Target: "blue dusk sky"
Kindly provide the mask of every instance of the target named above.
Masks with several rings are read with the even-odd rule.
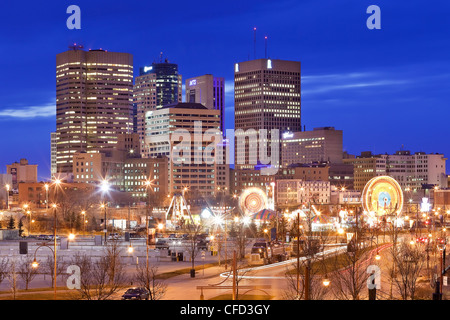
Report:
[[[50,176],[50,132],[55,130],[55,54],[66,51],[71,43],[81,43],[86,48],[133,53],[135,72],[159,58],[160,52],[172,62],[177,64],[184,79],[210,73],[226,79],[226,128],[233,128],[234,120],[233,63],[253,59],[253,27],[257,28],[257,58],[263,58],[265,53],[264,36],[268,37],[268,54],[269,58],[302,61],[302,124],[308,130],[323,126],[333,126],[344,131],[344,149],[354,155],[366,150],[376,153],[391,153],[401,149],[450,155],[449,131],[450,53],[450,1],[335,0],[273,1],[256,0],[200,1],[78,0],[72,1],[6,1],[0,11],[0,138],[0,173],[6,172],[6,165],[25,157],[38,167],[39,180]],[[68,30],[66,8],[73,3],[81,8],[81,30]],[[365,23],[370,16],[366,11],[371,4],[381,8],[381,30],[369,30]]]

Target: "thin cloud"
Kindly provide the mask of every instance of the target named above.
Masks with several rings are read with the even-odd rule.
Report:
[[[18,108],[11,108],[0,110],[0,117],[6,118],[27,119],[41,117],[50,117],[56,115],[56,108],[55,104],[46,104],[41,106],[33,106]]]

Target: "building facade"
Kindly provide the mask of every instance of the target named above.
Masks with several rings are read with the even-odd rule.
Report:
[[[216,110],[210,110],[200,104],[192,103],[176,103],[147,113],[147,126],[146,143],[149,148],[149,157],[165,156],[169,158],[168,171],[169,193],[181,193],[186,187],[192,192],[207,195],[213,195],[217,188],[217,163],[214,152],[211,153],[210,163],[204,159],[204,152],[212,140],[202,138],[207,130],[215,130],[215,137],[219,142],[215,144],[222,143],[222,134],[220,130],[220,112]],[[178,129],[189,136],[190,140],[186,142],[177,134],[181,131],[174,132]]]
[[[299,179],[281,179],[276,181],[276,187],[275,200],[278,207],[288,207],[292,206],[297,207],[308,202],[319,204],[329,204],[331,200],[331,190],[329,181],[307,181]]]
[[[362,190],[368,181],[375,176],[388,175],[397,180],[403,190],[418,190],[423,188],[427,185],[435,186],[439,188],[447,188],[446,159],[442,154],[435,153],[427,154],[423,152],[417,152],[413,154],[408,151],[401,150],[392,155],[385,154],[381,155],[374,155],[370,152],[362,152],[361,155],[353,159],[344,159],[344,162],[353,164],[354,168],[354,190]]]
[[[337,130],[333,127],[322,127],[320,128],[315,128],[311,131],[293,132],[286,132],[282,134],[282,147],[281,149],[282,165],[287,166],[294,163],[303,163],[326,162],[338,164],[342,163],[343,155],[343,130]]]
[[[125,53],[109,52],[105,50],[70,50],[56,55],[56,107],[57,111],[56,120],[57,146],[56,150],[57,166],[57,173],[72,173],[72,157],[77,152],[92,152],[113,149],[117,143],[118,135],[132,132],[133,128],[132,109],[133,69],[133,58],[131,54]]]
[[[224,121],[225,119],[225,82],[223,77],[216,77],[210,74],[206,74],[198,77],[187,79],[185,82],[185,101],[189,103],[199,103],[210,109],[219,110],[221,117],[221,124],[220,129],[224,135],[225,133]]]
[[[236,63],[234,73],[235,117],[235,135],[238,141],[244,141],[244,143],[235,143],[235,178],[239,181],[243,180],[240,175],[252,176],[244,170],[253,171],[258,163],[251,163],[249,142],[246,136],[254,130],[258,133],[262,129],[267,130],[267,136],[271,143],[280,144],[280,136],[272,136],[272,129],[278,129],[280,133],[301,131],[301,64],[297,61],[276,60],[268,59],[257,59],[254,60]],[[281,164],[280,157],[274,160],[270,152],[266,155],[271,158],[271,168],[279,168]],[[253,146],[252,155],[260,153],[257,146]],[[234,188],[238,188],[242,183],[235,181]],[[243,190],[235,190],[240,193]]]
[[[20,161],[6,166],[7,168],[7,174],[11,174],[11,190],[15,193],[17,192],[18,188],[20,182],[25,182],[30,183],[37,182],[37,169],[38,165],[29,164],[27,159],[20,159]]]
[[[135,82],[133,95],[133,99],[135,106],[135,119],[134,119],[136,131],[139,135],[140,141],[140,151],[143,157],[149,157],[148,151],[145,145],[146,123],[146,113],[160,108],[165,105],[182,102],[182,77],[178,72],[178,65],[167,61],[159,63],[154,63],[150,66],[141,67],[139,76],[135,78]]]

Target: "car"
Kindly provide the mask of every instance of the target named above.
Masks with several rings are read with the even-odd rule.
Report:
[[[142,287],[133,287],[135,288],[130,288],[122,295],[122,299],[125,300],[148,300],[149,298],[149,294],[148,290]]]
[[[197,241],[197,245],[198,249],[202,250],[206,250],[208,245],[206,241],[202,240],[198,240],[200,241]]]
[[[108,237],[108,240],[118,240],[120,239],[120,235],[117,233],[110,233]]]
[[[426,237],[417,237],[416,240],[417,243],[426,243],[428,242],[428,238]]]
[[[166,240],[158,239],[157,240],[155,245],[156,249],[169,249],[169,244]]]
[[[43,241],[47,240],[51,240],[50,236],[43,234],[37,236],[37,240],[41,240]]]
[[[263,258],[268,257],[268,246],[267,242],[264,242],[260,241],[254,243],[251,250],[251,253],[254,254],[258,253],[262,259]]]

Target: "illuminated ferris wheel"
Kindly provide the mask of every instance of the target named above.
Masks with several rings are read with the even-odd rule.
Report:
[[[399,184],[396,180],[389,176],[379,176],[371,179],[365,186],[362,193],[362,202],[364,210],[369,213],[373,213],[377,216],[390,215],[394,215],[398,216],[401,215],[403,207],[403,193]]]
[[[266,194],[261,188],[252,187],[244,190],[241,194],[239,200],[239,206],[243,214],[246,215],[255,214],[268,207],[268,199]]]

